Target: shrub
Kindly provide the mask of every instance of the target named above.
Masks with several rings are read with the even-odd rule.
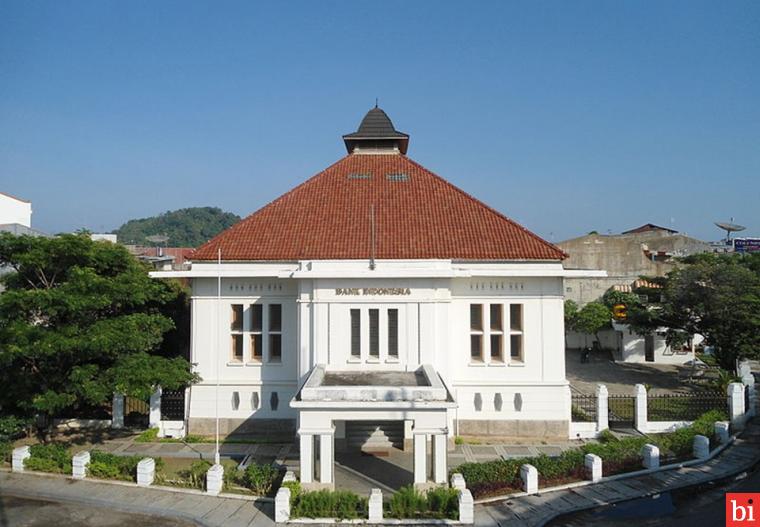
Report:
[[[91,459],[88,468],[88,474],[95,478],[106,479],[113,479],[127,481],[134,481],[136,477],[136,471],[137,465],[142,458],[141,456],[119,456],[109,453],[96,450],[91,451]]]
[[[293,506],[297,498],[302,492],[302,488],[300,482],[296,481],[291,481],[287,482],[282,482],[281,487],[289,488],[291,492],[290,501],[291,507]]]
[[[445,487],[434,487],[423,494],[411,486],[405,486],[392,495],[385,507],[385,515],[390,518],[405,519],[418,519],[422,518],[441,519],[458,519],[458,490]]]
[[[13,444],[8,441],[0,441],[0,463],[6,462],[10,461],[12,456]]]
[[[294,501],[292,513],[292,517],[349,519],[368,518],[368,500],[350,491],[338,491],[320,490],[322,491],[299,493]]]
[[[154,442],[158,440],[158,436],[159,428],[149,428],[140,433],[135,439],[136,442]]]
[[[253,461],[245,470],[242,477],[242,484],[246,487],[253,491],[253,493],[263,497],[270,494],[277,479],[280,474],[280,469],[270,464],[260,464]]]
[[[24,428],[30,424],[28,420],[23,419],[12,416],[0,417],[0,441],[4,441],[16,439],[25,435]]]
[[[68,451],[66,445],[58,443],[51,443],[49,444],[38,444],[30,446],[30,452],[31,456],[25,460],[24,464],[25,468],[35,471],[70,474],[72,470],[72,456]]]
[[[455,520],[459,517],[458,494],[458,489],[443,487],[437,487],[427,491],[427,497],[429,517],[439,519],[450,519]]]
[[[618,441],[618,439],[609,429],[605,429],[599,434],[598,439],[598,441],[602,443],[607,443],[611,442]]]
[[[194,488],[203,489],[205,482],[206,473],[212,465],[209,461],[203,460],[199,460],[192,463],[190,467],[186,470],[178,471],[178,475],[186,485]]]
[[[427,498],[412,486],[404,486],[392,495],[388,503],[388,516],[393,518],[404,519],[412,519],[418,517],[427,510]]]

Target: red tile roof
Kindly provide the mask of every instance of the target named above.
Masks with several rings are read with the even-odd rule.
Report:
[[[376,233],[374,257],[378,259],[528,260],[559,260],[567,256],[558,248],[401,154],[350,154],[223,232],[196,250],[192,260],[215,260],[220,247],[223,260],[244,261],[289,261],[303,259],[369,259],[371,255],[371,207],[374,206]]]

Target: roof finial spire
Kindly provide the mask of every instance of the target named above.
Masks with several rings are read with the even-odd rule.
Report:
[[[379,100],[376,96],[375,108],[378,108],[378,102]]]

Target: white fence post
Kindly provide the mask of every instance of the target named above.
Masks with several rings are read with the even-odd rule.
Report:
[[[609,420],[608,391],[606,385],[600,384],[596,387],[597,403],[597,432],[600,432],[609,428]]]
[[[451,487],[456,489],[461,490],[466,488],[466,483],[464,478],[461,473],[453,473],[451,479]]]
[[[111,427],[115,429],[120,429],[124,427],[125,399],[124,395],[116,393],[113,395],[112,406],[112,422]]]
[[[383,508],[382,491],[377,488],[372,488],[370,492],[368,506],[368,522],[382,522],[383,518]]]
[[[533,466],[529,464],[523,464],[520,469],[520,474],[522,481],[523,485],[523,489],[526,493],[531,494],[538,492],[538,474],[537,469]]]
[[[160,427],[161,417],[161,398],[162,390],[160,386],[151,394],[149,404],[150,408],[149,417],[149,428],[156,428]]]
[[[602,459],[598,456],[594,454],[586,454],[584,457],[584,463],[587,474],[589,479],[593,482],[599,481],[602,477]]]
[[[719,442],[722,444],[728,443],[730,435],[730,426],[728,422],[724,421],[719,421],[714,423],[714,433],[717,437]]]
[[[642,449],[642,464],[644,468],[648,469],[652,469],[659,468],[660,464],[660,452],[658,447],[654,445],[650,444],[645,444]]]
[[[90,462],[91,457],[89,451],[82,451],[75,454],[72,458],[72,477],[75,479],[84,479],[86,475],[87,466]]]
[[[460,489],[458,494],[459,518],[460,523],[467,524],[474,524],[474,500],[470,490],[465,488],[466,489]]]
[[[291,492],[290,488],[282,486],[278,490],[275,497],[275,523],[284,523],[290,520],[290,502]]]
[[[647,390],[643,384],[635,384],[635,410],[634,423],[635,429],[642,433],[648,433],[647,398]]]
[[[710,453],[710,440],[706,436],[700,435],[695,435],[693,441],[693,456],[698,459],[705,459],[709,457]]]
[[[206,476],[206,494],[217,495],[222,491],[223,483],[224,467],[220,464],[216,464],[208,469]]]
[[[137,469],[137,486],[151,486],[155,477],[155,460],[152,458],[144,458],[138,462]]]
[[[730,383],[727,390],[728,398],[729,416],[731,424],[740,428],[743,424],[744,404],[744,385],[740,383]]]
[[[29,446],[21,446],[13,449],[12,454],[12,472],[24,472],[24,461],[30,457],[31,455]]]

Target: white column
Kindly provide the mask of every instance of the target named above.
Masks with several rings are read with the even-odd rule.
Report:
[[[124,423],[125,401],[124,395],[120,394],[114,394],[112,404],[112,428],[119,429],[124,427]]]
[[[422,433],[414,433],[414,484],[423,484],[427,482],[427,465],[426,434]]]
[[[314,457],[313,453],[314,441],[312,434],[300,433],[300,475],[301,483],[307,484],[313,482],[314,468]]]
[[[446,484],[447,480],[447,438],[446,434],[433,434],[431,443],[433,458],[433,479],[436,484]]]
[[[609,428],[608,392],[606,385],[600,384],[596,388],[597,404],[597,431],[600,432]]]
[[[160,426],[161,416],[161,395],[162,391],[160,385],[151,395],[149,404],[150,408],[149,417],[149,428],[156,428]]]
[[[636,384],[635,389],[635,421],[634,423],[635,429],[642,433],[648,433],[647,410],[647,390],[643,384]]]
[[[735,425],[739,425],[743,424],[740,422],[744,412],[744,396],[743,392],[744,388],[743,384],[739,383],[730,383],[727,390],[730,422]]]
[[[370,492],[368,504],[368,519],[370,523],[375,523],[382,522],[383,516],[383,506],[382,493],[380,489],[374,488]]]
[[[333,458],[334,448],[334,433],[324,433],[320,435],[319,444],[320,442],[320,483],[325,484],[333,484],[334,456]]]

